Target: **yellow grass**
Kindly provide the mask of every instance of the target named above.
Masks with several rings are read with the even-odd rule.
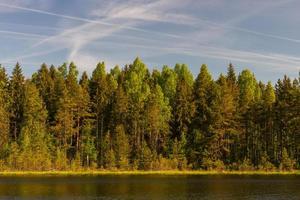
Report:
[[[201,170],[189,171],[169,170],[163,171],[118,171],[98,170],[89,170],[85,171],[4,171],[0,172],[0,176],[86,176],[109,175],[300,175],[300,171],[274,171],[270,172],[262,171],[205,171]]]

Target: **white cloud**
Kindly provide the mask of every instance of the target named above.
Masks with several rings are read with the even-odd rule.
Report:
[[[54,1],[44,0],[0,0],[0,12],[15,12],[19,10],[19,9],[13,7],[1,6],[1,4],[4,5],[13,5],[17,7],[29,7],[29,8],[34,6],[37,9],[50,9],[52,6],[52,2]]]
[[[195,18],[189,15],[172,12],[172,8],[182,6],[183,2],[172,0],[174,1],[166,0],[159,0],[147,2],[141,1],[134,1],[132,0],[120,5],[120,2],[113,2],[111,1],[109,5],[104,8],[97,9],[91,12],[92,16],[102,17],[106,18],[124,20],[136,20],[160,22],[165,22],[177,24],[193,24],[197,21]]]
[[[130,48],[144,49],[153,49],[153,52],[159,55],[166,53],[172,53],[206,57],[228,60],[232,60],[249,63],[256,63],[275,67],[282,70],[296,68],[293,66],[300,66],[300,60],[296,57],[281,54],[277,55],[271,53],[266,53],[262,54],[248,51],[234,50],[227,48],[223,48],[221,44],[213,48],[210,42],[224,37],[225,34],[230,31],[235,31],[292,42],[299,43],[296,39],[239,28],[237,24],[254,16],[258,13],[291,1],[279,1],[271,6],[264,2],[258,9],[236,14],[234,18],[225,21],[227,23],[217,23],[211,20],[207,20],[199,19],[186,13],[174,12],[187,4],[193,2],[189,0],[185,2],[177,0],[145,1],[109,1],[100,8],[94,8],[89,11],[91,19],[87,18],[72,16],[46,11],[36,8],[29,8],[19,3],[13,5],[0,1],[0,6],[25,11],[57,17],[66,20],[70,20],[82,23],[69,29],[59,30],[58,34],[43,39],[32,46],[30,54],[23,55],[27,58],[35,56],[45,55],[51,53],[51,49],[55,50],[58,46],[69,49],[68,61],[73,61],[82,69],[88,67],[94,67],[98,61],[97,53],[90,54],[87,47],[94,43],[99,44],[97,48],[102,49],[101,42],[106,38],[114,34],[129,34],[138,32],[146,40],[154,36],[158,36],[156,42],[144,44],[122,44],[115,43],[116,48],[120,45],[127,45],[130,52]],[[193,28],[183,31],[183,36],[168,32],[150,30],[141,28],[146,22],[157,23],[157,22],[170,23],[180,26],[188,21],[188,25]],[[42,45],[50,49],[49,51],[37,52]],[[215,1],[218,6],[222,5],[224,1]],[[114,63],[117,61],[111,58],[109,62]]]

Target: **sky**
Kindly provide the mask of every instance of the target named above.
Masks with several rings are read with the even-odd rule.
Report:
[[[229,63],[233,64],[238,72],[246,68],[254,72],[258,80],[275,82],[285,74],[291,77],[297,77],[300,70],[300,1],[294,0],[208,0],[65,0],[0,0],[0,62],[10,73],[17,61],[21,64],[25,75],[29,76],[38,69],[43,62],[57,66],[65,62],[75,62],[80,72],[86,71],[90,74],[98,62],[105,61],[107,70],[117,65],[122,67],[126,64],[130,64],[138,55],[150,69],[161,69],[163,65],[173,66],[177,63],[184,63],[188,65],[195,76],[199,73],[200,66],[205,63],[215,78],[221,73],[225,73]]]

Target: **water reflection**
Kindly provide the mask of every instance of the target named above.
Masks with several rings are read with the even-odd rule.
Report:
[[[300,199],[300,176],[223,176],[217,175],[201,176],[172,176],[150,175],[112,176],[104,175],[106,176],[64,177],[0,177],[0,199],[106,199],[200,199],[288,199]]]

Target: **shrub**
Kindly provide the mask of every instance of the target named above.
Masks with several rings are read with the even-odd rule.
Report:
[[[204,158],[202,163],[202,167],[207,170],[216,170],[221,171],[225,169],[225,165],[224,165],[223,161],[219,160],[220,159],[213,161],[213,160],[208,158]]]
[[[249,171],[254,170],[254,168],[250,160],[251,159],[244,159],[244,160],[239,166],[239,170],[244,171]]]
[[[58,149],[57,148],[56,153],[54,164],[54,168],[57,170],[66,170],[68,167],[68,162],[65,151],[64,150],[60,150]]]
[[[283,171],[289,171],[293,170],[295,165],[295,161],[289,157],[288,153],[286,148],[284,148],[282,154],[281,162],[279,166],[279,169]]]
[[[152,153],[150,149],[146,143],[143,143],[142,150],[141,148],[141,153],[139,161],[138,169],[143,170],[150,170],[151,168],[152,157]]]
[[[261,157],[261,161],[259,167],[258,165],[259,170],[272,171],[274,171],[276,168],[269,160],[268,156],[265,154]]]

